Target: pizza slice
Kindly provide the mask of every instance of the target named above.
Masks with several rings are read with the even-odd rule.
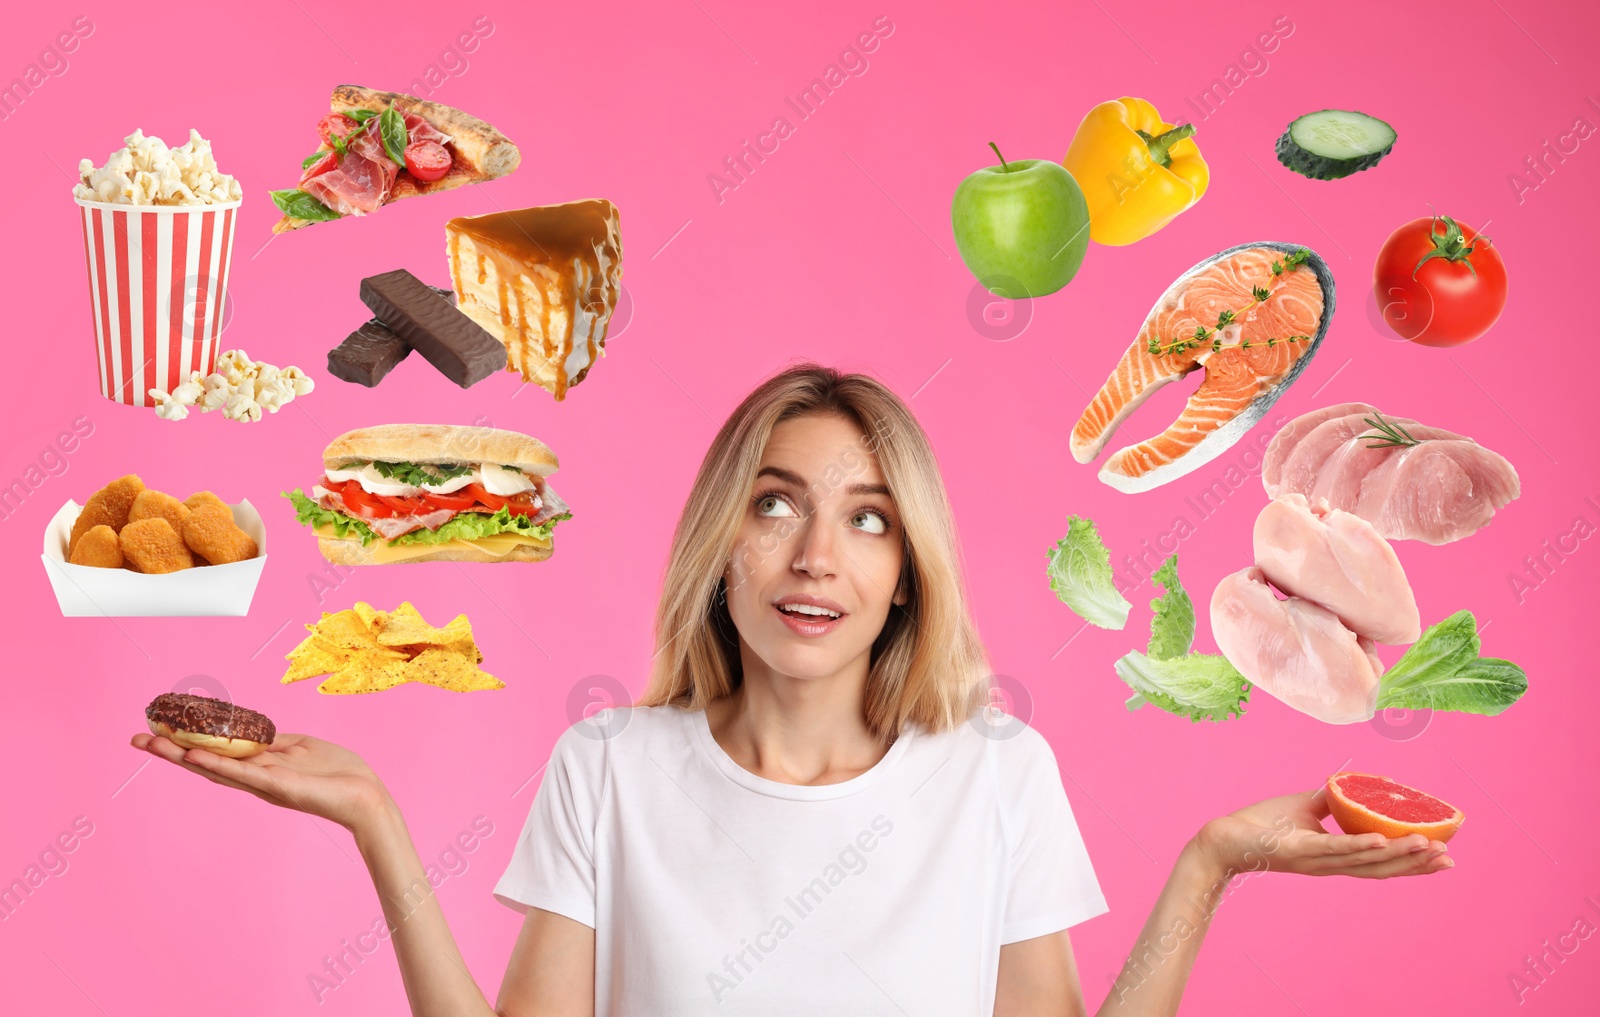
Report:
[[[454,108],[400,93],[380,91],[353,85],[339,85],[332,93],[331,110],[316,126],[321,145],[303,161],[301,179],[295,188],[270,192],[284,214],[272,231],[278,233],[350,215],[364,215],[394,201],[497,178],[513,172],[521,162],[518,147],[491,125]]]

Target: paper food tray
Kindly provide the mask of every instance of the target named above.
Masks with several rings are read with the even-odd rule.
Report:
[[[44,534],[42,561],[64,617],[190,616],[246,616],[265,564],[267,551],[264,524],[256,509],[246,500],[231,506],[236,523],[257,542],[259,553],[254,559],[230,564],[201,566],[165,574],[144,574],[125,569],[112,569],[70,564],[66,559],[71,529],[82,508],[71,499],[53,516]]]

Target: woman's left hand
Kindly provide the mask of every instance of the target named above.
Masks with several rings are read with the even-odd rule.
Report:
[[[1313,875],[1341,875],[1374,878],[1431,874],[1454,866],[1445,844],[1418,834],[1392,839],[1380,834],[1328,834],[1320,821],[1330,814],[1324,789],[1269,799],[1206,823],[1191,845],[1220,872],[1230,877],[1246,872],[1270,870]]]

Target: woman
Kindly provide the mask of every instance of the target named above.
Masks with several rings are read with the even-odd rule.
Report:
[[[963,600],[951,513],[928,440],[903,403],[873,379],[808,365],[783,372],[752,392],[724,425],[707,453],[676,531],[659,609],[654,677],[640,705],[578,722],[559,739],[497,897],[527,914],[497,1002],[502,1015],[881,1014],[1079,1015],[1086,1012],[1067,928],[1106,909],[1047,742],[1022,722],[992,723],[984,654]],[[398,806],[355,753],[308,736],[280,734],[268,752],[240,762],[141,733],[132,743],[213,780],[337,822],[352,831],[382,902],[414,1015],[494,1013],[466,969],[419,861]],[[1320,793],[1280,797],[1209,822],[1183,849],[1101,1014],[1174,1014],[1216,902],[1231,877],[1249,869],[1380,877],[1435,872],[1451,864],[1442,844],[1419,837],[1328,836]]]

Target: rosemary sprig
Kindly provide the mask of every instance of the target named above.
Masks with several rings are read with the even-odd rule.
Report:
[[[1223,343],[1220,332],[1237,320],[1239,316],[1270,299],[1271,289],[1257,286],[1252,288],[1252,300],[1237,311],[1230,309],[1220,312],[1214,328],[1198,325],[1189,337],[1164,345],[1156,338],[1152,338],[1147,345],[1147,352],[1152,355],[1161,356],[1184,352],[1209,343],[1213,352],[1234,348],[1246,349],[1256,346],[1274,347],[1278,344],[1310,341],[1310,336],[1300,335],[1268,338],[1264,341],[1243,340],[1237,343]],[[1292,271],[1305,262],[1311,253],[1306,248],[1300,248],[1282,259],[1273,262],[1271,268],[1274,276],[1280,276],[1286,271]]]
[[[1426,439],[1415,438],[1398,422],[1386,420],[1381,413],[1375,413],[1373,418],[1363,418],[1363,422],[1376,429],[1377,433],[1364,433],[1358,437],[1362,440],[1371,440],[1365,447],[1371,449],[1414,447]]]

